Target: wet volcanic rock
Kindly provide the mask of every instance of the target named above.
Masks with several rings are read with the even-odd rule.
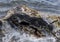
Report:
[[[21,28],[20,26],[25,26],[25,27],[28,26],[26,29],[29,27],[30,28],[30,27],[35,30],[34,32],[35,32],[34,34],[38,31],[40,33],[42,32],[40,30],[42,30],[42,29],[48,29],[49,31],[52,31],[53,30],[53,26],[52,25],[50,25],[45,21],[42,18],[37,18],[37,17],[31,17],[25,14],[21,14],[22,13],[18,14],[17,12],[16,14],[13,15],[7,19],[8,22],[13,28],[16,28],[16,29]],[[29,32],[32,32],[28,30]],[[22,29],[24,29],[22,28]],[[17,27],[17,28],[16,27]],[[37,35],[38,35],[38,34]],[[40,35],[39,36],[40,36]]]

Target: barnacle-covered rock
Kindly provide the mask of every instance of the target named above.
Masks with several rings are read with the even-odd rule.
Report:
[[[47,18],[52,20],[52,24],[54,24],[56,28],[60,28],[60,16],[54,15],[50,16],[47,16],[49,17]]]
[[[28,15],[33,17],[33,16],[37,17],[41,17],[41,13],[40,15],[39,11],[37,11],[34,9],[32,9],[26,6],[27,5],[22,5],[21,8],[22,12],[27,14]]]
[[[53,32],[58,39],[58,41],[56,42],[59,42],[60,40],[60,15],[50,15],[47,17],[46,18],[50,19],[52,25],[53,23],[54,26],[54,28]]]

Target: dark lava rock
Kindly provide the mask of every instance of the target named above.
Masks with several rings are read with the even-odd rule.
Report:
[[[49,31],[49,32],[53,30],[53,26],[51,24],[50,25],[45,21],[42,18],[37,18],[37,17],[31,17],[25,14],[19,14],[17,13],[8,18],[7,20],[9,24],[11,25],[11,27],[15,28],[15,29],[18,29],[19,28],[21,29],[21,25],[23,27],[23,26],[28,26],[36,31],[34,31],[35,35],[38,35],[40,33],[41,34],[41,31],[39,30],[43,29]],[[27,31],[29,31],[28,29]],[[27,29],[28,27],[26,29]],[[22,29],[23,29],[23,28]],[[25,28],[24,28],[25,29]],[[38,32],[38,33],[37,33]]]
[[[48,24],[48,23],[41,18],[31,17],[25,14],[21,15],[23,14],[17,14],[17,13],[11,16],[11,17],[7,19],[8,21],[11,25],[13,27],[17,26],[17,27],[21,25],[27,25],[27,26],[31,25],[37,27],[41,27],[39,26],[43,27],[45,26],[45,27],[51,31],[53,30],[53,26]]]
[[[0,30],[2,27],[2,21],[0,21]]]
[[[2,31],[2,27],[3,25],[1,20],[0,23],[0,41],[2,41],[2,37],[4,37],[5,36],[3,32]]]

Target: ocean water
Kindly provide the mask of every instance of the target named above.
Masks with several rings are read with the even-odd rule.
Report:
[[[0,0],[0,18],[2,18],[6,15],[7,11],[19,5],[21,5],[26,4],[27,6],[37,10],[40,11],[53,13],[60,14],[60,0]],[[22,34],[18,32],[11,28],[8,24],[7,22],[4,28],[3,26],[4,29],[6,26],[6,30],[8,33],[4,35],[7,35],[5,36],[7,37],[3,38],[3,42],[13,42],[9,40],[12,40],[12,38],[15,38],[13,41],[14,42],[56,42],[55,38],[53,37],[40,38],[38,39],[31,36],[27,36],[29,35],[24,33],[21,35]],[[10,30],[7,29],[8,28],[10,28]],[[7,25],[8,25],[8,26],[7,27]],[[17,34],[17,35],[16,36],[16,34]],[[14,36],[15,36],[16,37],[14,37]]]
[[[60,7],[59,3],[60,5],[60,0],[0,0],[0,12],[1,16],[0,17],[1,17],[5,16],[7,11],[10,9],[15,7],[16,6],[21,4],[25,4],[32,8],[36,9],[36,10],[48,12],[58,13],[59,15],[60,11]],[[3,16],[3,14],[4,14],[4,15]]]

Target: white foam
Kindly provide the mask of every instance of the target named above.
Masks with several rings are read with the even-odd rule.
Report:
[[[27,34],[23,32],[22,33],[18,31],[14,30],[16,29],[11,28],[11,26],[6,22],[5,24],[4,22],[3,29],[5,29],[5,37],[3,37],[3,42],[10,42],[13,38],[13,41],[18,42],[56,42],[56,39],[53,37],[47,37],[37,38],[32,35]]]

